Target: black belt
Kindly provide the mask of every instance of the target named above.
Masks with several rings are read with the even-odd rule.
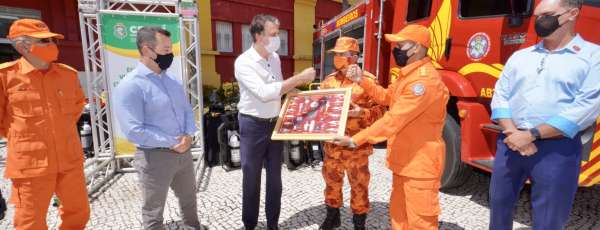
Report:
[[[269,123],[273,123],[277,121],[278,117],[268,118],[262,118],[246,114],[240,113],[240,116],[246,117],[258,122]]]
[[[164,147],[151,148],[147,148],[137,147],[137,149],[142,150],[153,150],[157,151],[155,150],[166,151],[174,151],[173,149]]]

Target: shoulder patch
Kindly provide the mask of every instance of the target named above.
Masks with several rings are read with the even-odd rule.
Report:
[[[4,69],[12,66],[16,64],[18,62],[16,61],[10,61],[12,62],[7,62],[0,64],[0,69]]]
[[[417,83],[412,86],[412,91],[415,96],[422,96],[425,92],[425,88],[423,84],[421,83]]]
[[[60,66],[62,68],[64,68],[71,71],[75,72],[79,72],[77,70],[70,66],[65,64],[59,63],[57,63],[59,67]]]

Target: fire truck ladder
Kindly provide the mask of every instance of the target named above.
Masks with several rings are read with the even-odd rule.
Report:
[[[78,0],[82,45],[87,83],[87,94],[89,101],[93,140],[94,157],[86,160],[85,165],[85,173],[88,191],[91,196],[117,175],[135,170],[130,166],[133,156],[116,156],[113,135],[113,125],[111,121],[111,114],[110,91],[108,86],[109,78],[103,51],[103,45],[100,32],[99,12],[106,11],[129,13],[139,15],[158,13],[166,13],[179,15],[182,63],[184,87],[192,105],[196,118],[196,123],[200,131],[195,134],[193,146],[191,150],[195,160],[194,164],[199,186],[206,171],[203,159],[203,114],[200,38],[197,14],[197,6],[195,0]],[[105,106],[101,106],[104,101]]]

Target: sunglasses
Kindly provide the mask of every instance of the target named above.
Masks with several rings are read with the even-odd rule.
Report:
[[[40,39],[29,39],[30,43],[35,43],[44,45],[51,44],[51,43],[58,44],[58,40],[54,38],[44,38]]]

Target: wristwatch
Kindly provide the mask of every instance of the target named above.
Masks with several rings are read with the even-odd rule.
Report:
[[[540,131],[536,128],[535,127],[529,130],[529,131],[531,134],[535,139],[536,140],[540,140],[541,138],[542,140]]]

